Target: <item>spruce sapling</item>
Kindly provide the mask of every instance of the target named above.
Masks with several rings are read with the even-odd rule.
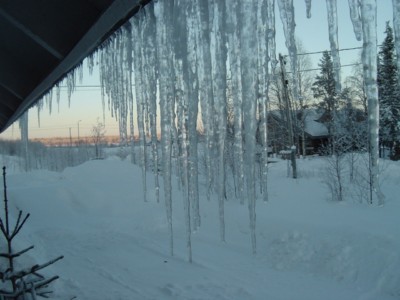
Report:
[[[6,259],[7,263],[6,269],[0,268],[0,280],[2,281],[2,285],[0,285],[0,299],[9,300],[35,300],[39,296],[47,299],[52,292],[47,289],[50,283],[59,278],[57,275],[50,278],[46,278],[37,272],[63,258],[63,256],[60,256],[43,264],[24,267],[17,269],[15,264],[16,258],[24,254],[34,248],[34,245],[19,251],[13,251],[12,242],[28,219],[30,214],[23,216],[23,212],[19,211],[16,223],[12,229],[10,228],[6,178],[6,168],[3,167],[4,204],[4,205],[4,210],[5,214],[4,219],[0,217],[0,230],[5,240],[7,246],[4,253],[0,252],[0,258]]]

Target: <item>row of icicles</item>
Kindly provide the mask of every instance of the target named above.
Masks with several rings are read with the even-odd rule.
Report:
[[[199,165],[205,163],[206,193],[208,199],[215,193],[218,199],[221,241],[225,241],[224,202],[226,197],[227,125],[227,102],[233,103],[233,126],[234,130],[233,155],[233,176],[240,203],[248,203],[252,251],[256,254],[256,197],[268,200],[267,185],[267,113],[269,81],[269,74],[273,73],[277,64],[275,42],[275,0],[159,0],[145,6],[95,53],[86,59],[90,70],[99,63],[103,108],[108,107],[114,117],[118,118],[121,142],[132,145],[136,132],[139,136],[140,152],[138,164],[142,166],[143,188],[146,196],[146,174],[148,166],[152,164],[157,202],[159,199],[159,172],[163,178],[164,196],[169,233],[170,252],[173,256],[172,174],[176,175],[184,193],[184,206],[188,259],[192,262],[191,245],[191,232],[201,225],[199,198]],[[357,40],[364,39],[363,50],[364,76],[369,103],[370,125],[370,141],[377,141],[378,119],[376,84],[376,0],[349,0],[350,12]],[[297,52],[295,38],[295,12],[292,0],[277,0],[277,8],[282,22],[289,55],[293,82],[291,91],[293,99],[298,99],[297,67]],[[340,70],[336,0],[326,0],[331,50],[335,70]],[[399,39],[400,29],[398,18],[400,10],[400,1],[393,0],[396,49],[400,51]],[[82,74],[81,66],[66,76],[69,97],[75,88],[77,74]],[[371,143],[371,167],[376,178],[378,169],[377,143]],[[52,92],[38,103],[41,108],[45,100],[51,108]],[[311,0],[305,0],[307,17],[311,18]],[[256,147],[256,133],[258,125],[261,138],[260,147]],[[256,171],[256,153],[260,155],[260,172]],[[340,89],[340,71],[335,72],[338,91]],[[261,185],[261,193],[256,193],[256,180]],[[198,132],[201,128],[203,142],[199,143]],[[56,86],[57,101],[59,101],[59,90]],[[149,141],[151,146],[151,152],[146,149]]]

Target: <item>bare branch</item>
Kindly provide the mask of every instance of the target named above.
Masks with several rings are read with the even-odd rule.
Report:
[[[27,248],[18,252],[9,254],[7,253],[0,253],[0,257],[9,258],[14,258],[19,256],[25,253],[34,248],[34,246],[31,246]]]
[[[18,233],[23,226],[27,219],[29,218],[30,214],[28,213],[25,217],[21,224],[20,223],[19,227],[16,226],[11,236],[10,235],[10,239],[13,239]],[[22,214],[22,211],[19,212]]]
[[[7,240],[8,240],[8,235],[4,226],[2,219],[0,217],[0,229]]]
[[[35,286],[35,289],[38,289],[46,287],[47,285],[56,280],[60,277],[58,276],[54,276],[46,280],[39,282],[33,286]],[[52,293],[50,292],[42,292],[45,293]]]
[[[30,274],[32,274],[60,260],[64,258],[64,256],[60,256],[56,258],[45,263],[41,265],[35,265],[30,268],[27,268],[16,272],[12,272],[8,274],[7,273],[4,277],[5,280],[9,279],[13,280],[14,279],[18,279]]]

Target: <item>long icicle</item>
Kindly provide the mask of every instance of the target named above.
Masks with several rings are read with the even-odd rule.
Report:
[[[267,12],[268,18],[267,16],[268,24],[268,50],[269,56],[271,63],[271,75],[275,74],[276,64],[277,66],[278,61],[276,55],[276,43],[275,38],[276,34],[275,25],[275,0],[267,0],[267,6],[268,4]]]
[[[327,11],[328,17],[328,22],[329,38],[332,57],[334,71],[335,81],[335,85],[337,94],[339,94],[341,90],[341,67],[339,51],[338,34],[337,6],[337,0],[326,0]]]
[[[363,0],[361,3],[361,16],[363,32],[363,50],[362,57],[365,87],[368,101],[368,109],[370,154],[371,186],[371,203],[376,197],[379,205],[384,205],[384,196],[380,190],[379,183],[379,108],[377,84],[377,22],[377,17],[376,0]]]
[[[213,4],[212,33],[211,38],[211,53],[212,67],[213,83],[214,109],[217,115],[216,122],[218,142],[218,197],[219,209],[220,231],[220,237],[221,241],[225,241],[225,222],[224,203],[226,195],[225,186],[225,150],[226,128],[226,52],[223,27],[224,19],[225,6],[223,1],[215,0]]]
[[[267,176],[268,178],[268,131],[267,116],[268,94],[268,87],[269,83],[268,76],[268,65],[269,61],[268,50],[268,24],[267,20],[268,12],[267,13],[268,5],[267,0],[259,0],[257,12],[257,27],[258,49],[258,90],[259,90],[258,94],[260,122],[259,131],[261,135],[261,145],[260,174],[260,181],[262,196],[264,202],[268,201]]]
[[[140,45],[141,43],[141,36],[139,24],[140,20],[135,18],[132,21],[133,34],[134,42],[134,72],[136,97],[137,117],[139,135],[140,149],[140,164],[142,172],[142,180],[144,201],[147,202],[147,194],[146,171],[146,138],[145,133],[144,114],[145,112],[144,101],[143,79],[142,77],[144,68],[142,58],[142,50]]]
[[[295,40],[295,13],[293,4],[293,0],[278,0],[278,4],[281,18],[284,30],[285,39],[285,43],[289,53],[291,71],[293,75],[292,78],[293,81],[292,86],[293,92],[293,96],[296,102],[298,99],[298,82],[297,77],[298,79],[297,70],[297,48]]]
[[[146,87],[148,91],[147,101],[148,103],[149,127],[151,139],[152,156],[155,191],[155,195],[157,203],[159,202],[159,169],[158,146],[157,123],[157,92],[156,69],[147,67],[143,69],[146,74],[147,82]],[[146,66],[156,66],[156,39],[154,7],[150,5],[145,7],[147,20],[145,24],[143,39],[144,45],[144,58]]]
[[[186,245],[188,253],[188,261],[192,263],[191,234],[191,213],[190,206],[191,206],[190,199],[189,174],[188,158],[189,154],[188,135],[188,105],[189,99],[188,95],[185,91],[187,90],[187,86],[183,78],[183,62],[179,59],[175,60],[176,88],[177,119],[178,126],[178,130],[180,133],[180,157],[182,168],[183,201],[186,232]]]
[[[257,49],[257,43],[256,36],[248,33],[257,27],[257,4],[256,0],[244,0],[240,2],[241,8],[241,50],[242,82],[243,103],[245,136],[245,153],[247,193],[251,235],[252,253],[256,254],[256,212],[255,208],[256,204],[255,181],[255,152],[256,116],[256,112],[257,74],[255,71],[257,68],[257,57],[254,53],[254,49]]]
[[[359,0],[348,0],[350,13],[350,17],[353,25],[353,29],[357,40],[360,41],[362,40],[362,26],[361,17],[359,9]]]
[[[171,29],[170,18],[172,11],[172,1],[159,1],[155,3],[156,23],[156,29],[157,51],[159,72],[158,73],[160,105],[162,160],[162,166],[164,189],[164,195],[169,233],[169,245],[171,257],[174,253],[172,217],[172,198],[171,175],[171,155],[172,121],[173,101],[172,78],[171,74],[172,66],[172,59],[171,54],[172,50],[171,41]]]
[[[398,80],[400,86],[400,36],[400,1],[398,0],[392,0],[393,8],[393,25],[395,40],[396,58],[397,60]]]
[[[179,155],[181,170],[180,179],[182,183],[183,199],[186,239],[186,245],[188,256],[188,261],[192,263],[191,238],[191,234],[192,228],[191,224],[192,216],[191,210],[192,206],[192,189],[190,169],[191,165],[191,144],[190,129],[192,118],[190,110],[191,110],[192,96],[197,84],[190,80],[192,71],[190,69],[194,59],[193,54],[193,45],[188,45],[189,35],[188,21],[190,24],[190,3],[186,1],[177,1],[173,16],[174,24],[174,48],[175,58],[174,63],[176,100],[177,112],[177,123],[179,135],[178,145],[180,150]]]
[[[188,1],[186,12],[187,45],[187,64],[188,94],[189,98],[188,109],[188,127],[189,137],[188,135],[189,149],[188,166],[189,176],[188,180],[189,188],[189,195],[192,212],[192,229],[195,230],[200,226],[200,209],[198,183],[198,140],[197,127],[198,111],[199,89],[198,77],[196,48],[200,47],[197,43],[197,32],[198,28],[197,19],[198,0]]]
[[[298,101],[298,92],[297,55],[297,48],[295,40],[295,13],[293,4],[293,0],[278,0],[278,4],[281,18],[284,30],[285,39],[285,43],[289,53],[290,63],[292,75],[292,93],[294,101]],[[291,155],[292,177],[297,179],[297,167],[295,153],[295,142],[293,138],[293,134],[289,134],[290,143]],[[291,99],[287,98],[287,112],[288,116],[292,113],[291,109],[290,100]],[[293,131],[293,126],[289,125],[289,131]]]
[[[230,68],[232,79],[232,92],[234,116],[234,169],[236,174],[234,174],[236,181],[237,179],[238,197],[241,204],[244,204],[244,188],[245,184],[244,181],[245,177],[244,173],[243,152],[243,133],[242,129],[243,125],[242,94],[241,70],[240,55],[240,35],[238,23],[239,4],[237,0],[226,0],[227,18],[227,26],[232,28],[232,31],[228,33],[228,45]]]
[[[307,18],[311,18],[311,8],[312,0],[305,0],[306,6],[306,12]]]
[[[205,141],[205,156],[207,185],[207,199],[210,200],[212,190],[213,176],[213,168],[212,164],[213,160],[213,151],[214,145],[213,141],[214,133],[214,120],[212,111],[214,98],[213,99],[212,76],[211,56],[210,47],[210,25],[209,20],[210,16],[209,7],[209,1],[198,1],[198,18],[199,34],[198,38],[199,40],[197,49],[199,56],[198,61],[199,91],[199,95],[202,114],[202,121],[204,129]]]

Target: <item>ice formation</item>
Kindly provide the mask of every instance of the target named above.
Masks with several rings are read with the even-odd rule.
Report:
[[[292,75],[292,81],[293,97],[297,102],[299,97],[298,92],[298,80],[297,69],[298,65],[297,60],[297,48],[295,38],[295,11],[293,3],[293,0],[277,0],[284,31],[286,47],[287,47],[289,53],[290,63]]]
[[[275,0],[182,0],[172,1],[164,0],[148,4],[106,42],[97,53],[91,55],[87,62],[91,71],[97,59],[99,63],[104,109],[107,105],[120,124],[121,141],[133,145],[135,132],[139,133],[140,155],[138,163],[142,166],[143,188],[147,196],[146,172],[151,169],[154,173],[155,191],[158,200],[159,180],[158,175],[162,174],[164,199],[169,230],[170,254],[174,254],[173,233],[173,219],[171,185],[174,174],[185,196],[185,210],[188,256],[191,261],[191,232],[200,226],[199,174],[203,173],[208,192],[207,197],[210,201],[215,193],[218,200],[218,216],[220,220],[220,238],[225,241],[224,206],[227,195],[226,177],[229,157],[234,157],[231,165],[235,187],[235,194],[242,202],[247,201],[249,213],[252,251],[256,253],[256,198],[260,196],[256,191],[256,182],[260,182],[263,198],[267,200],[267,129],[266,125],[269,81],[277,66],[275,35]],[[369,103],[369,113],[371,149],[371,165],[375,192],[383,204],[377,183],[378,153],[378,110],[376,82],[376,0],[349,0],[350,14],[357,40],[364,39],[363,61],[366,86]],[[297,53],[295,37],[295,12],[292,0],[277,0],[280,15],[283,26],[293,77],[291,96],[298,101],[297,75]],[[338,45],[336,0],[326,0],[329,24],[329,37],[333,59],[337,70],[336,79],[340,85],[340,62]],[[399,1],[393,0],[396,40],[396,48],[399,52]],[[74,90],[79,71],[73,71],[65,79],[69,97]],[[311,0],[305,0],[307,17],[311,17]],[[227,127],[233,125],[233,138],[229,140]],[[259,162],[263,171],[256,174],[256,166]],[[258,128],[261,135],[260,141],[255,141]]]
[[[337,7],[337,0],[326,0],[328,19],[328,24],[329,38],[331,50],[331,54],[333,63],[334,72],[336,87],[336,92],[340,94],[341,88],[341,67],[339,54],[338,33]]]
[[[311,18],[311,8],[312,0],[305,0],[306,6],[306,10],[307,18]]]
[[[383,205],[384,201],[384,197],[380,190],[378,177],[379,171],[379,104],[378,99],[377,76],[377,23],[376,25],[377,11],[376,0],[365,0],[360,2],[361,8],[361,16],[363,32],[363,50],[362,57],[365,87],[368,101],[368,116],[369,134],[370,154],[371,184],[372,190],[371,201],[377,198],[378,205]]]
[[[360,13],[359,0],[348,0],[349,2],[350,17],[352,22],[355,35],[357,40],[360,41],[362,40],[362,26],[361,17]]]
[[[241,32],[240,36],[241,50],[240,56],[241,62],[241,74],[243,103],[244,139],[244,147],[245,173],[247,189],[247,197],[250,221],[250,226],[252,249],[253,253],[256,253],[256,237],[255,233],[256,217],[256,213],[255,206],[256,202],[255,181],[255,158],[256,142],[255,138],[256,132],[256,113],[257,107],[256,102],[258,89],[257,85],[258,81],[258,77],[256,72],[258,64],[257,57],[254,53],[257,49],[257,34],[247,34],[257,27],[257,0],[240,1],[241,14],[242,18],[241,23]]]
[[[395,46],[397,57],[396,55],[397,61],[397,69],[400,70],[400,1],[398,0],[392,0],[393,8],[393,26],[395,38]],[[398,78],[400,84],[400,72],[398,72]]]

